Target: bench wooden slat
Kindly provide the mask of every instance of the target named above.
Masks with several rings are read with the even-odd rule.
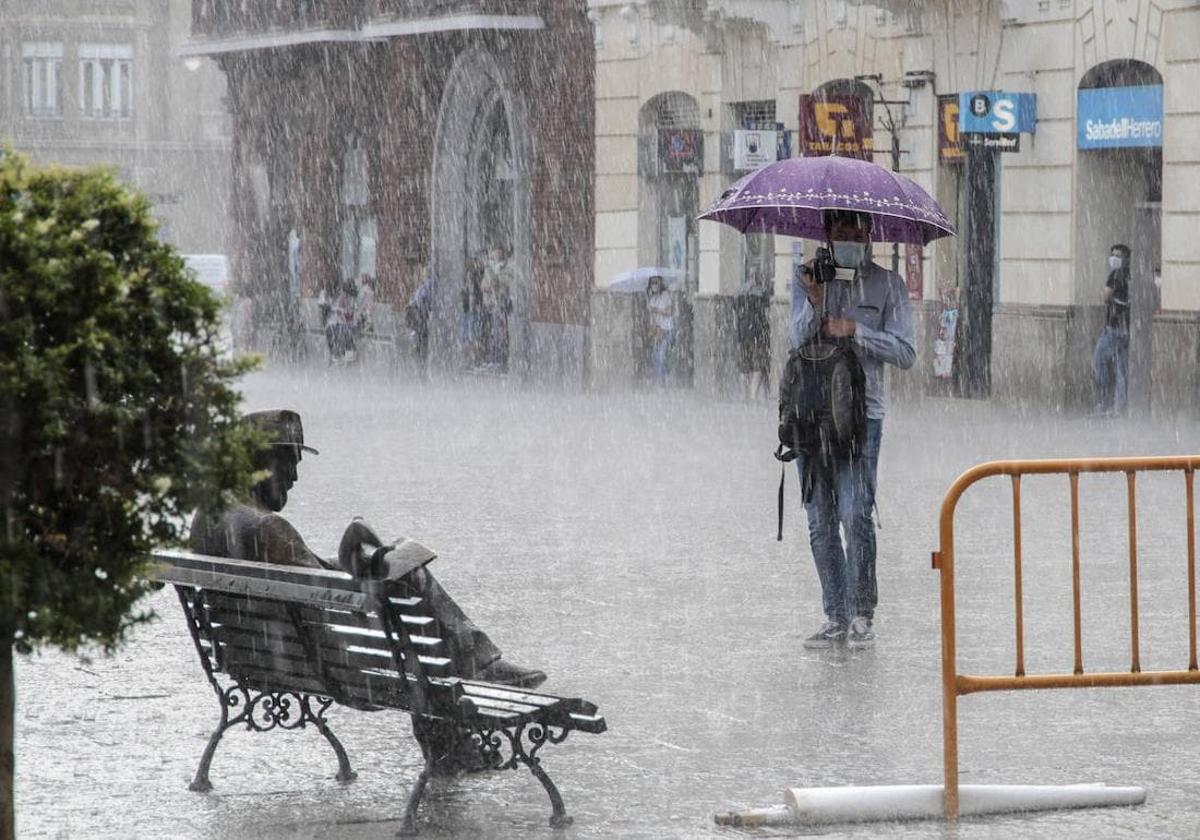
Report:
[[[323,680],[306,661],[284,656],[267,657],[239,648],[226,648],[223,652],[224,669],[232,676],[245,679],[250,682],[274,686],[278,689],[298,691],[330,696]]]
[[[464,693],[468,696],[479,696],[543,706],[556,706],[567,712],[594,716],[598,709],[595,704],[576,698],[568,698],[534,692],[487,683],[463,681]]]
[[[205,601],[209,606],[253,616],[290,619],[291,613],[289,606],[298,611],[305,621],[316,624],[339,623],[348,626],[360,626],[381,631],[382,626],[376,614],[370,606],[358,611],[351,611],[343,608],[319,607],[286,604],[282,601],[221,592],[207,591]],[[432,617],[411,612],[423,602],[418,598],[404,599],[411,602],[406,608],[407,624],[426,626],[433,622]]]
[[[263,623],[250,626],[219,624],[213,627],[213,634],[223,646],[234,647],[256,653],[288,656],[304,660],[308,658],[307,650],[291,625],[280,622]],[[330,635],[315,633],[315,645],[324,662],[330,663],[342,661],[362,663],[362,667],[388,667],[394,665],[391,650],[385,639],[366,636],[355,636],[368,644],[353,644],[362,650],[350,650],[351,646],[339,640],[336,634]],[[419,660],[425,668],[439,674],[448,672],[452,662],[449,657],[420,655]],[[401,659],[406,655],[401,651]]]
[[[513,712],[523,715],[536,715],[541,712],[548,712],[554,709],[553,704],[548,706],[541,706],[503,700],[477,695],[469,695],[464,698],[470,701],[478,708],[487,708]]]
[[[205,599],[211,621],[251,627],[253,622],[275,620],[291,624],[293,612],[305,623],[314,627],[360,628],[381,639],[386,638],[380,622],[375,614],[353,613],[347,611],[322,608],[296,607],[290,610],[288,605],[281,602],[235,596],[222,593],[208,593]],[[444,641],[436,636],[428,635],[428,631],[436,628],[436,621],[428,616],[403,613],[401,618],[406,627],[423,631],[410,636],[412,643],[430,648],[436,647]]]

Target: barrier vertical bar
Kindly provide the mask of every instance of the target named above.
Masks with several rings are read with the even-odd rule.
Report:
[[[1129,548],[1130,608],[1131,634],[1130,638],[1131,650],[1131,673],[1141,672],[1140,663],[1139,638],[1138,600],[1137,547],[1136,502],[1136,473],[1131,470],[1126,473],[1127,481],[1128,532]]]
[[[1188,586],[1189,630],[1189,670],[1194,671],[1199,670],[1197,662],[1197,640],[1195,538],[1194,505],[1194,471],[1189,467],[1184,470],[1186,492],[1187,552]]]
[[[1023,606],[1022,546],[1021,525],[1021,473],[1013,473],[1012,478],[1014,552],[1014,587],[1016,650],[1016,676],[1025,676],[1024,649]]]
[[[957,701],[956,634],[953,517],[960,485],[965,486],[967,482],[961,477],[948,492],[941,509],[939,520],[939,552],[942,668],[943,756],[944,785],[943,790],[944,817],[948,820],[957,820],[959,813],[959,779],[957,729]]]
[[[1069,474],[1071,503],[1072,553],[1072,575],[1074,622],[1074,674],[1083,674],[1081,631],[1081,609],[1080,552],[1078,471],[1072,470]]]

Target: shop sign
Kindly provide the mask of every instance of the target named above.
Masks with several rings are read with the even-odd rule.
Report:
[[[973,134],[962,134],[963,141],[968,147],[989,149],[1001,152],[1020,152],[1020,135],[1016,133],[1006,134]]]
[[[1036,125],[1036,94],[1026,93],[1011,93],[999,91],[967,91],[959,94],[960,113],[959,118],[960,133],[1001,134],[1035,133]]]
[[[1148,85],[1110,88],[1080,89],[1077,93],[1077,117],[1078,149],[1086,149],[1141,147],[1161,147],[1163,132],[1163,94],[1161,85]]]
[[[659,129],[659,157],[663,172],[700,174],[703,170],[703,132],[698,129]]]
[[[734,130],[734,168],[738,171],[749,171],[774,162],[778,159],[779,145],[778,132],[771,130]]]
[[[872,116],[862,98],[854,96],[817,96],[805,94],[800,96],[799,131],[801,156],[835,155],[871,160],[873,156]]]
[[[938,141],[939,159],[942,163],[953,164],[960,163],[965,159],[959,129],[959,113],[960,109],[958,94],[938,95]]]

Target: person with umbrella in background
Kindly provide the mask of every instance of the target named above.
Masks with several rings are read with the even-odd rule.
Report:
[[[667,385],[669,378],[669,356],[675,334],[674,302],[663,277],[656,275],[649,278],[647,289],[647,305],[651,322],[652,340],[652,360],[656,380],[659,385]]]
[[[825,624],[803,642],[806,648],[826,648],[847,642],[851,647],[870,647],[875,641],[874,617],[878,599],[876,579],[876,541],[872,511],[886,402],[882,370],[885,363],[907,370],[915,361],[914,333],[906,286],[899,275],[873,262],[872,241],[925,244],[955,232],[943,209],[914,181],[867,161],[829,155],[782,160],[754,171],[727,189],[699,218],[725,223],[742,232],[769,232],[823,241],[829,250],[803,265],[800,277],[791,281],[790,342],[794,350],[817,340],[848,346],[861,365],[866,421],[861,450],[855,454],[826,458],[796,457],[804,493],[811,549],[821,585]]]

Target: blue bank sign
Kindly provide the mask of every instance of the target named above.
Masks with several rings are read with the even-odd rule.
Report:
[[[1163,97],[1161,85],[1084,89],[1078,90],[1077,105],[1078,149],[1093,149],[1135,147],[1161,147],[1163,132]]]
[[[972,91],[959,93],[959,131],[963,134],[1007,134],[1034,133],[1036,125],[1036,93],[1011,93],[999,91]]]

